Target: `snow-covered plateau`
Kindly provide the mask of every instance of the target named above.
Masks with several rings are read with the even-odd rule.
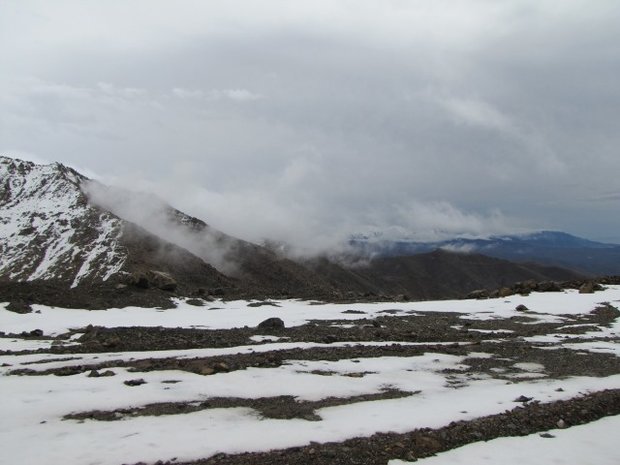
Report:
[[[261,463],[260,456],[233,454],[291,450],[308,455],[308,462],[283,457],[279,463],[321,463],[387,463],[401,465],[435,451],[436,457],[421,458],[419,463],[620,464],[620,456],[613,433],[620,425],[616,410],[595,418],[584,413],[581,426],[568,406],[565,417],[550,409],[548,427],[511,420],[502,424],[502,438],[487,437],[481,428],[478,440],[459,448],[443,446],[453,440],[448,436],[407,451],[406,438],[425,427],[437,431],[459,421],[467,425],[481,418],[532,408],[541,413],[563,401],[586,398],[606,390],[620,391],[620,325],[617,308],[620,303],[620,286],[611,286],[590,295],[570,290],[501,299],[422,302],[335,304],[292,300],[264,302],[216,301],[197,306],[178,299],[176,309],[130,308],[89,311],[33,305],[33,313],[15,314],[0,304],[0,410],[4,419],[0,424],[0,463],[83,464],[184,463],[216,456],[225,463]],[[362,461],[347,441],[356,438],[375,438],[377,433],[389,433],[398,438],[393,456],[386,447],[372,461]],[[165,347],[137,340],[155,331],[170,343]],[[318,460],[325,447],[340,447],[330,461]],[[269,318],[280,318],[285,327],[257,326]],[[508,423],[517,425],[512,435]],[[337,455],[341,449],[348,462]]]

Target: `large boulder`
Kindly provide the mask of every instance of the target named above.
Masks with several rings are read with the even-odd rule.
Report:
[[[167,291],[175,291],[178,285],[175,279],[167,273],[161,271],[151,270],[145,271],[147,272],[140,271],[133,273],[130,278],[130,284],[143,289],[155,288]]]
[[[263,330],[280,330],[285,329],[285,325],[282,319],[276,317],[272,317],[265,320],[258,324],[257,328]]]
[[[489,298],[489,293],[488,291],[484,289],[479,289],[481,290],[476,290],[469,293],[467,296],[468,299],[485,299]]]
[[[538,283],[536,290],[540,292],[561,292],[562,290],[561,286],[556,282],[552,281],[546,281]]]

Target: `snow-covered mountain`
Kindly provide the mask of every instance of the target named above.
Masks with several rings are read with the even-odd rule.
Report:
[[[204,222],[178,211],[157,197],[104,186],[61,164],[39,165],[32,162],[0,157],[0,282],[45,282],[71,288],[105,284],[109,287],[134,283],[138,278],[144,287],[159,287],[155,282],[164,279],[166,289],[174,287],[167,282],[175,281],[178,292],[189,294],[213,290],[230,294],[310,295],[333,292],[334,288],[310,270],[257,245],[234,238],[212,228]],[[144,275],[150,275],[149,283],[142,281]]]
[[[120,241],[122,230],[122,221],[110,213],[90,205],[80,186],[87,179],[72,169],[57,163],[49,165],[37,165],[31,162],[0,157],[0,276],[22,281],[43,280],[53,280],[70,281],[73,288],[85,280],[98,280],[105,281],[121,270],[127,258]]]
[[[465,255],[447,252],[422,254],[414,257],[385,257],[367,261],[364,266],[352,266],[323,257],[295,262],[269,249],[234,238],[214,229],[204,222],[176,210],[164,201],[153,196],[106,187],[61,164],[39,165],[31,162],[0,157],[0,292],[5,300],[28,302],[38,301],[67,306],[86,305],[101,307],[135,305],[165,305],[174,289],[178,294],[199,296],[210,292],[232,298],[246,297],[296,297],[318,299],[338,299],[359,296],[383,296],[406,295],[416,299],[457,297],[479,288],[493,289],[523,280],[571,280],[578,275],[567,270],[520,265],[479,255]],[[153,294],[161,301],[153,302]]]

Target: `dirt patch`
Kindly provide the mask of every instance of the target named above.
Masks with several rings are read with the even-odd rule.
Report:
[[[156,403],[137,408],[119,409],[108,411],[102,411],[98,410],[71,414],[64,417],[65,420],[84,420],[115,421],[130,417],[172,415],[189,413],[209,409],[245,407],[255,409],[263,418],[280,419],[290,419],[297,418],[312,421],[321,421],[321,417],[315,413],[317,409],[363,402],[407,397],[420,393],[389,389],[375,394],[368,394],[341,398],[337,397],[331,397],[315,401],[304,401],[298,400],[292,396],[282,396],[251,399],[231,397],[218,397],[196,402]]]

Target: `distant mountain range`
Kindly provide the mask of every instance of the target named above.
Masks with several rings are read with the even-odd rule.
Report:
[[[232,237],[172,207],[159,198],[106,187],[61,164],[41,165],[0,156],[0,301],[42,302],[71,307],[94,307],[137,305],[163,305],[174,295],[204,297],[215,295],[230,298],[294,297],[333,300],[362,298],[388,298],[403,294],[412,299],[459,297],[479,288],[493,289],[524,280],[568,280],[578,278],[579,274],[562,268],[512,262],[475,253],[458,253],[469,247],[483,253],[499,250],[511,250],[518,259],[531,259],[522,250],[558,251],[568,250],[577,238],[545,232],[540,239],[518,240],[506,238],[478,242],[460,240],[432,245],[409,242],[381,243],[359,240],[353,243],[361,255],[346,262],[325,257],[294,261],[270,249]],[[585,241],[570,249],[616,253],[614,246],[596,246]],[[531,247],[495,247],[518,242]],[[557,247],[542,246],[542,240]],[[359,259],[373,254],[371,261]]]
[[[351,240],[351,244],[356,252],[363,255],[380,257],[411,256],[439,249],[447,251],[482,254],[492,257],[500,258],[521,263],[533,262],[544,265],[550,265],[568,268],[587,275],[613,275],[620,274],[620,245],[597,242],[556,231],[543,231],[526,234],[494,236],[484,239],[460,238],[434,242],[422,242],[402,240],[382,240],[378,237],[357,236]]]

